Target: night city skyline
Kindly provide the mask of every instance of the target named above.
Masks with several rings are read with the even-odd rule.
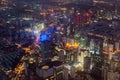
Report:
[[[120,0],[0,0],[0,80],[120,80],[120,7]]]

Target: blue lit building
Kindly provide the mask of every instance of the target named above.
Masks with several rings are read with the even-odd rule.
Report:
[[[51,54],[50,50],[51,42],[51,37],[50,33],[49,33],[46,31],[41,31],[40,38],[41,45],[42,57],[42,61],[45,62],[46,62],[46,61],[51,59]]]
[[[50,35],[48,34],[44,31],[45,32],[41,32],[40,37],[40,42],[43,42],[50,41]]]

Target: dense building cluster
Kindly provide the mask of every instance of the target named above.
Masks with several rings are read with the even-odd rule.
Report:
[[[113,0],[0,0],[0,80],[120,80],[120,69],[119,71],[120,63],[120,33],[120,26],[119,28],[120,21],[120,17],[119,0],[111,1]]]

